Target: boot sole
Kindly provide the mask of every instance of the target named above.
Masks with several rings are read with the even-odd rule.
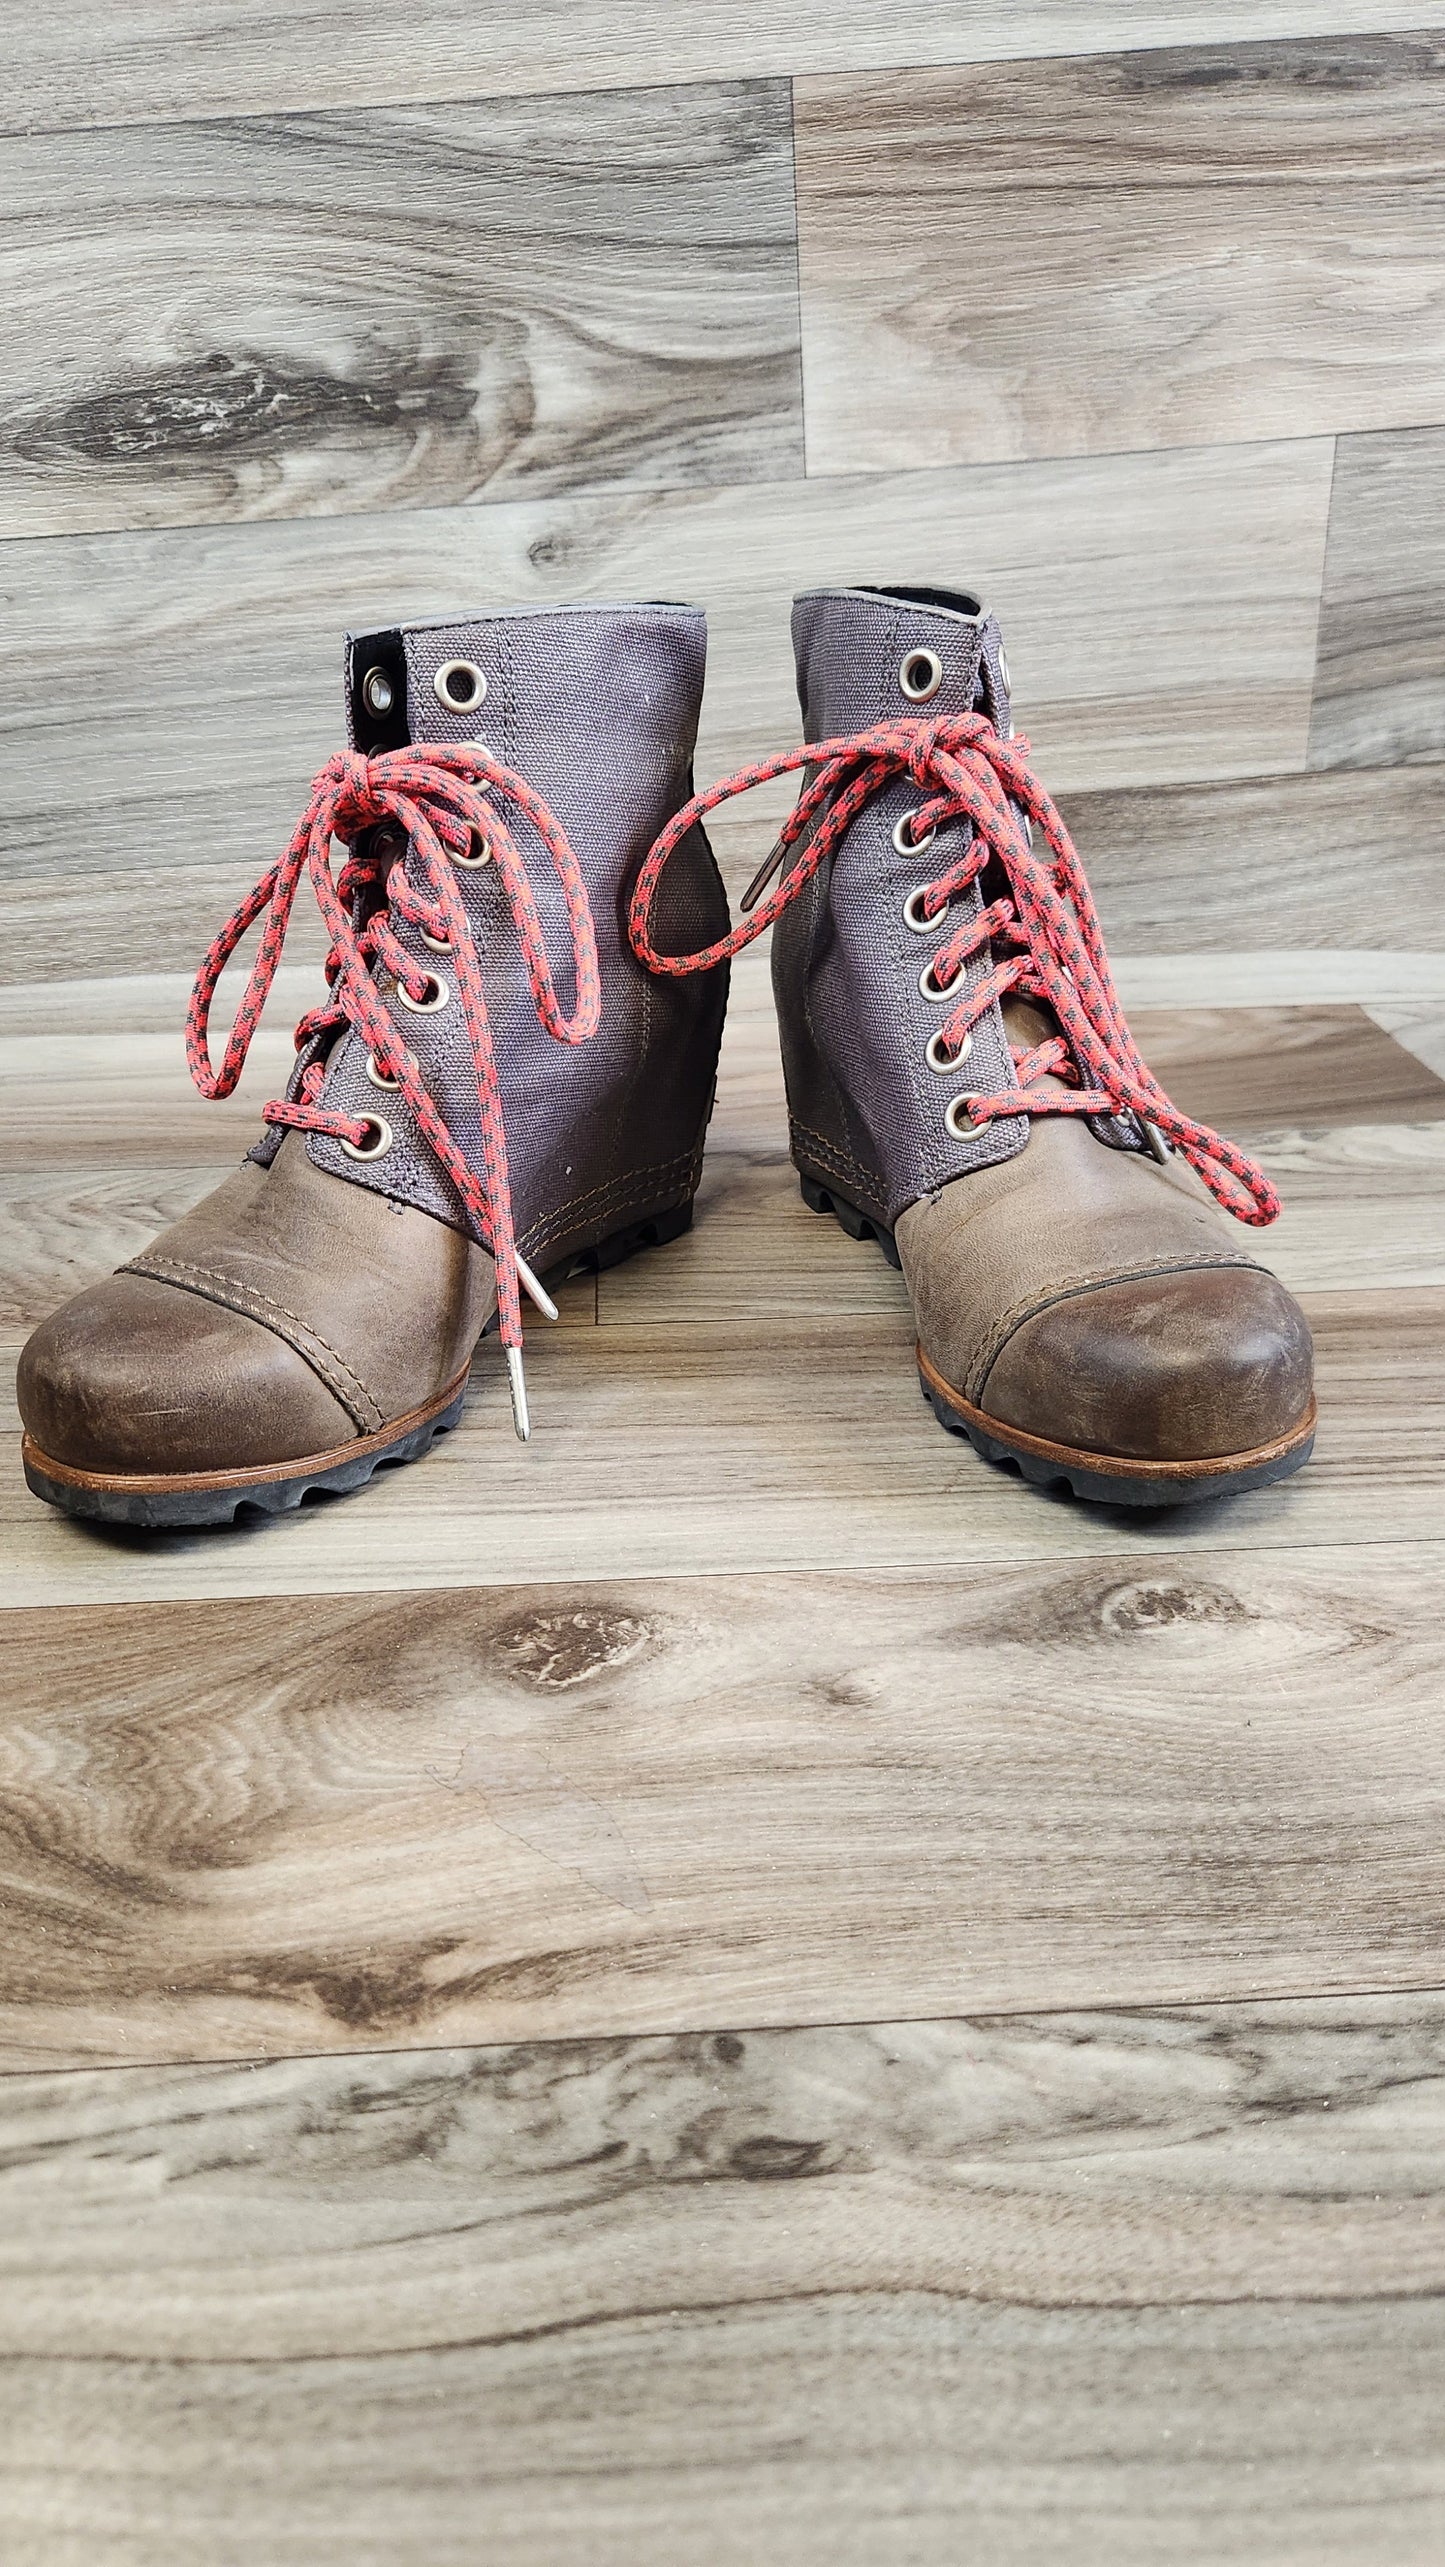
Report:
[[[343,1495],[365,1485],[379,1468],[419,1460],[439,1436],[457,1425],[463,1413],[469,1366],[433,1401],[393,1421],[379,1431],[326,1452],[265,1469],[188,1474],[103,1474],[84,1471],[46,1456],[27,1433],[22,1440],[23,1474],[32,1493],[65,1514],[87,1520],[150,1531],[230,1525],[244,1507],[272,1516],[296,1510],[310,1494]],[[691,1227],[694,1205],[687,1203],[632,1223],[598,1243],[572,1252],[547,1271],[545,1281],[551,1289],[580,1271],[610,1269],[635,1254],[678,1238]]]
[[[1063,1488],[1087,1503],[1156,1508],[1191,1504],[1270,1484],[1296,1472],[1311,1456],[1317,1424],[1316,1405],[1288,1435],[1251,1450],[1217,1458],[1145,1463],[1137,1457],[1109,1454],[1056,1444],[1007,1425],[973,1406],[936,1371],[921,1346],[916,1349],[922,1395],[945,1430],[966,1439],[985,1461],[1016,1470],[1031,1484],[1045,1490]],[[833,1215],[851,1238],[874,1240],[891,1265],[902,1268],[892,1232],[810,1176],[800,1176],[803,1198],[815,1212]]]

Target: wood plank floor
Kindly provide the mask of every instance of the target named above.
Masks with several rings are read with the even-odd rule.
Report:
[[[163,0],[130,0],[108,20],[105,46],[88,41],[81,21],[5,0],[5,21],[13,26],[12,78],[0,103],[0,130],[73,129],[229,114],[576,91],[730,78],[742,67],[757,75],[1104,52],[1142,46],[1421,29],[1445,25],[1440,0],[1102,0],[1085,14],[1066,0],[915,0],[904,18],[882,16],[873,0],[803,0],[785,20],[759,0],[705,0],[681,14],[662,0],[639,0],[623,13],[601,0],[502,0],[488,12],[485,42],[460,42],[453,0],[412,0],[403,18],[381,0],[325,0],[300,14],[280,0],[189,0],[180,20]]]
[[[1445,55],[1436,37],[1418,35],[1252,47],[1247,78],[1233,45],[1055,61],[799,82],[796,89],[799,233],[809,469],[821,473],[1175,445],[1432,422],[1439,412],[1444,341]],[[1390,261],[1396,292],[1378,292],[1381,262]],[[985,265],[959,253],[967,243],[987,244]]]
[[[1342,438],[1337,455],[1323,593],[1310,762],[1314,767],[1373,767],[1387,762],[1440,759],[1445,753],[1445,694],[1439,681],[1445,638],[1442,584],[1445,580],[1445,431],[1428,429],[1410,433]]]
[[[930,1571],[559,1582],[385,1598],[119,1608],[70,1618],[15,1616],[7,1635],[13,1699],[3,1725],[5,1938],[0,2064],[53,2066],[846,2019],[1428,1984],[1437,1966],[1445,1744],[1436,1715],[1445,1557],[1433,1542],[1273,1550],[1239,1531],[1237,1550],[1218,1540],[994,1567],[970,1555]]]
[[[0,4],[0,848],[0,1636],[0,2559],[21,2567],[755,2567],[1436,2567],[1445,2550],[1445,1680],[1445,940],[1439,776],[1445,752],[1445,177],[1437,0],[1055,0],[605,5],[123,0],[99,15]],[[309,776],[337,743],[342,631],[475,604],[668,595],[707,607],[711,661],[697,765],[708,778],[798,736],[787,615],[796,588],[901,578],[983,588],[1005,623],[1021,723],[1086,855],[1131,1020],[1170,1090],[1265,1158],[1286,1208],[1259,1248],[1306,1303],[1323,1409],[1313,1464],[1282,1488],[1158,1517],[1046,1500],[940,1433],[919,1400],[901,1279],[798,1197],[763,953],[738,968],[696,1228],[665,1251],[572,1285],[528,1347],[537,1434],[518,1449],[487,1347],[456,1433],[358,1498],[213,1536],[105,1536],[56,1519],[22,1488],[12,1368],[29,1327],[211,1187],[247,1146],[317,984],[319,936],[299,925],[241,1096],[207,1107],[186,1086],[179,1026],[197,954],[289,834]],[[752,875],[786,797],[774,789],[715,831],[733,893]]]
[[[0,2459],[11,2556],[69,2567],[94,2561],[417,2567],[490,2559],[741,2566],[758,2558],[953,2567],[961,2533],[988,2559],[1156,2562],[1427,2567],[1445,2540],[1438,2376],[1445,2345],[1445,2236],[1437,2174],[1445,2130],[1445,2018],[1438,1996],[809,2029],[10,2080],[0,2185]]]
[[[700,772],[722,773],[798,736],[788,619],[793,591],[824,581],[934,575],[942,524],[952,557],[999,599],[1029,736],[1059,792],[1304,769],[1333,454],[1329,439],[1298,443],[984,470],[546,501],[27,541],[8,550],[9,613],[0,632],[0,738],[6,755],[15,897],[0,973],[19,981],[68,979],[67,950],[89,974],[192,968],[216,926],[289,836],[307,784],[338,736],[341,632],[472,598],[667,595],[701,601],[710,616],[710,673],[699,753]],[[739,884],[753,871],[777,795],[744,821]],[[1231,942],[1258,942],[1243,912]],[[1221,615],[1232,628],[1227,660],[1217,649]]]
[[[670,485],[791,477],[803,464],[791,130],[788,86],[774,82],[226,123],[13,140],[0,162],[0,234],[8,252],[11,347],[0,432],[8,456],[8,526],[21,535],[253,515],[331,514],[617,482]],[[178,223],[186,224],[185,284],[158,295]],[[233,244],[244,222],[249,254],[238,273]]]

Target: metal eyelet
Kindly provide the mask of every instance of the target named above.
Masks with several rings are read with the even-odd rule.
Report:
[[[964,973],[960,970],[947,986],[940,987],[933,982],[933,957],[920,973],[918,985],[920,993],[927,1002],[934,1005],[955,1004],[961,996]]]
[[[419,940],[430,950],[437,953],[447,953],[452,950],[449,938],[434,936],[424,928],[418,928]]]
[[[456,659],[442,664],[435,672],[432,682],[434,695],[444,710],[460,715],[472,712],[481,704],[487,694],[487,680],[480,667],[468,660]]]
[[[947,1075],[968,1059],[973,1047],[973,1031],[967,1032],[958,1048],[948,1053],[942,1052],[943,1032],[942,1028],[930,1038],[926,1049],[925,1058],[930,1069],[941,1075]]]
[[[402,982],[398,981],[395,991],[396,999],[411,1012],[422,1014],[439,1012],[447,1005],[450,995],[448,985],[434,975],[428,975],[428,994],[419,1000],[411,996]]]
[[[924,853],[932,843],[937,833],[937,824],[932,824],[924,834],[916,836],[912,834],[912,826],[920,814],[915,810],[901,815],[892,832],[892,844],[899,855],[910,856]]]
[[[474,833],[472,844],[478,852],[449,850],[450,861],[458,868],[466,870],[482,869],[492,861],[492,851],[489,841],[479,833]]]
[[[943,662],[932,649],[920,648],[909,652],[901,663],[898,675],[899,688],[910,701],[920,702],[930,700],[941,688],[944,677]]]
[[[393,1146],[394,1136],[390,1125],[381,1116],[369,1116],[362,1118],[375,1137],[370,1144],[357,1144],[343,1138],[338,1141],[342,1152],[356,1161],[366,1163],[375,1162],[386,1156]]]
[[[367,1054],[365,1072],[368,1079],[373,1086],[384,1091],[394,1091],[400,1088],[400,1081],[383,1073],[379,1068],[374,1054]]]
[[[967,1111],[976,1092],[963,1092],[951,1099],[945,1110],[943,1119],[946,1128],[952,1137],[961,1140],[966,1140],[972,1137],[978,1128]]]
[[[928,886],[922,886],[909,894],[902,906],[903,921],[910,931],[918,935],[936,935],[939,930],[942,910],[931,917],[924,914],[922,904],[926,900]]]
[[[375,664],[367,670],[363,679],[361,692],[365,706],[376,718],[384,718],[392,711],[395,700],[395,692],[391,676],[381,664]]]

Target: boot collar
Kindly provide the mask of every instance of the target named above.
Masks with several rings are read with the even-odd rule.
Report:
[[[625,736],[634,757],[653,731],[675,740],[679,704],[691,704],[700,693],[707,624],[702,610],[663,602],[608,602],[433,619],[346,638],[345,687],[350,744],[367,754],[412,743],[441,744],[474,741],[524,770],[544,750],[608,763],[610,746],[620,734],[616,714],[626,709]]]
[[[985,712],[1002,738],[1012,730],[1008,670],[998,624],[980,598],[966,592],[901,587],[816,590],[795,599],[792,627],[805,738],[809,741],[853,733],[901,716]]]

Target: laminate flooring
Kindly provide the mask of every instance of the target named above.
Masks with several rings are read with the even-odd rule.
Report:
[[[27,2567],[1056,2567],[1435,2567],[1445,2552],[1445,1678],[1445,937],[1440,889],[1445,477],[1444,10],[1403,0],[995,0],[718,6],[123,0],[99,14],[0,4],[0,728],[5,778],[0,1077],[0,2558]],[[1319,1352],[1321,1435],[1299,1479],[1214,1507],[1143,1516],[1043,1498],[940,1433],[919,1397],[899,1276],[802,1204],[790,1164],[765,955],[739,967],[695,1229],[668,1249],[564,1289],[559,1326],[529,1335],[535,1439],[519,1450],[490,1346],[454,1435],[358,1497],[207,1537],[86,1533],[23,1491],[11,1377],[28,1328],[207,1190],[245,1150],[318,984],[319,938],[300,923],[240,1095],[207,1107],[187,1087],[179,1028],[197,955],[278,849],[338,731],[342,631],[458,607],[641,595],[703,603],[712,633],[698,772],[708,778],[798,737],[787,615],[796,588],[900,578],[982,588],[1006,627],[1021,723],[1085,853],[1132,1022],[1171,1091],[1263,1155],[1286,1208],[1260,1249],[1304,1300]],[[774,791],[715,830],[735,895],[783,807]]]

